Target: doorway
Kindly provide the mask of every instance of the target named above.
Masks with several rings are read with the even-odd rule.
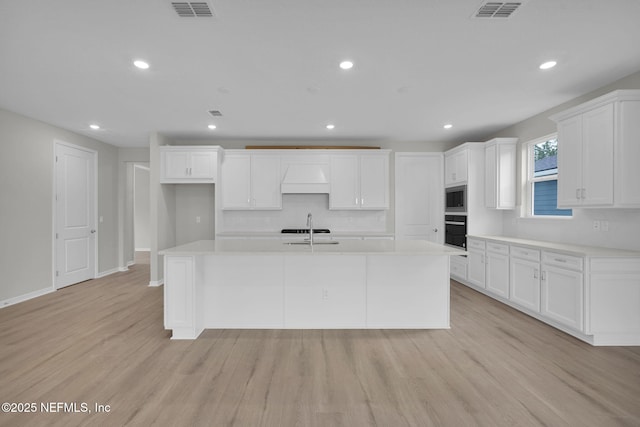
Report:
[[[395,160],[395,228],[397,240],[411,240],[420,239],[442,244],[444,240],[443,217],[443,161],[441,153],[396,153]]]
[[[149,264],[150,240],[150,168],[146,165],[134,163],[133,204],[133,243],[135,254],[134,263],[138,263]]]
[[[81,147],[55,140],[54,165],[54,247],[54,280],[55,288],[58,289],[96,277],[97,231],[96,223],[97,183],[97,152]]]

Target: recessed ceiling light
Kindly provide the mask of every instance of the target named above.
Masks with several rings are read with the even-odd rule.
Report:
[[[90,124],[90,126],[89,127],[94,130],[99,130],[100,128],[100,126],[96,124]]]
[[[326,127],[326,129],[331,130],[335,128],[335,125],[331,124],[327,124]]]
[[[552,68],[555,66],[556,66],[557,62],[555,61],[549,61],[545,62],[539,66],[540,69],[545,70]]]
[[[341,62],[339,65],[341,69],[346,70],[351,69],[354,65],[352,61],[349,61],[348,60]]]
[[[137,68],[142,69],[147,69],[149,68],[149,64],[147,62],[140,60],[135,60],[133,63]]]
[[[213,130],[217,128],[217,126],[212,124],[208,125],[208,128],[211,130]]]
[[[449,123],[447,124],[446,124],[442,127],[445,129],[450,129],[454,126],[453,125]]]

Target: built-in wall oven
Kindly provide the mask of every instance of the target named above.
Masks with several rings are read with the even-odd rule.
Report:
[[[467,220],[467,215],[445,215],[445,244],[462,248],[466,248]]]

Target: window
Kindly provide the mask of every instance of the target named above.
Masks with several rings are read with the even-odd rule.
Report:
[[[528,171],[527,190],[527,216],[534,217],[568,217],[572,216],[572,209],[557,209],[557,182],[558,176],[557,153],[558,144],[557,135],[551,135],[541,139],[533,141],[527,144]]]

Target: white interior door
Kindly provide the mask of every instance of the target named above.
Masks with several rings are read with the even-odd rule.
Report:
[[[396,240],[409,240],[420,239],[442,244],[444,240],[443,175],[443,162],[442,155],[430,153],[396,153],[395,160],[395,210]]]
[[[95,245],[96,241],[95,206],[95,159],[96,153],[56,142],[55,167],[56,225],[55,236],[56,240],[55,263],[56,268],[55,279],[56,289],[90,279],[95,278]]]

